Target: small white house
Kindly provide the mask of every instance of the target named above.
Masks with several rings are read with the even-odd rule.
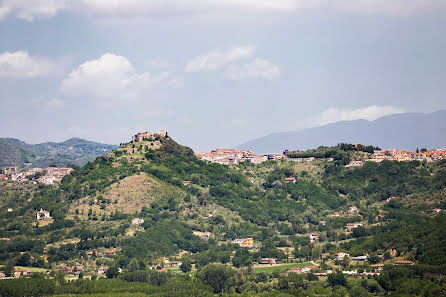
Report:
[[[41,207],[40,211],[37,211],[36,216],[37,220],[41,220],[50,219],[50,212],[48,211],[44,211]]]
[[[132,221],[132,225],[139,225],[143,223],[144,223],[144,219],[136,218],[135,217]]]

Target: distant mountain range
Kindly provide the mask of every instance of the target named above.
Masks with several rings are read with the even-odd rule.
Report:
[[[373,121],[363,120],[343,121],[303,130],[277,133],[273,133],[263,137],[251,140],[236,147],[240,149],[247,149],[260,154],[275,152],[281,152],[286,149],[293,150],[304,150],[321,146],[331,146],[340,143],[358,143],[377,146],[383,148],[406,149],[413,149],[425,147],[429,149],[446,148],[446,110],[426,114],[420,113],[410,113],[396,114],[382,117]]]
[[[94,142],[78,138],[72,138],[60,143],[51,142],[47,142],[39,144],[28,144],[15,138],[0,138],[0,168],[11,166],[22,168],[29,167],[47,167],[51,162],[59,166],[65,166],[69,164],[83,165],[89,161],[94,160],[97,156],[110,152],[118,147],[117,145],[111,145]]]

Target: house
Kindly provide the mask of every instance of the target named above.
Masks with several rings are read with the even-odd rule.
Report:
[[[373,269],[375,271],[382,271],[384,268],[384,264],[374,264],[370,265],[371,269]]]
[[[3,171],[7,177],[8,176],[15,175],[17,172],[17,167],[5,167]]]
[[[316,241],[314,240],[319,240],[319,235],[316,233],[310,233],[309,235],[311,243],[312,242]]]
[[[209,231],[206,231],[206,232],[199,234],[199,237],[203,240],[208,240],[210,238],[211,234]]]
[[[339,253],[336,253],[334,259],[335,257],[335,260],[341,261],[345,259],[343,258],[349,257],[349,254],[341,252],[337,252]]]
[[[14,210],[12,208],[8,208],[7,211],[9,213],[10,213]]]
[[[14,270],[14,277],[17,278],[21,276],[28,276],[32,275],[32,272],[30,270],[26,269],[18,269]]]
[[[387,204],[388,203],[393,199],[399,199],[399,197],[391,196],[390,197],[386,199]]]
[[[252,177],[248,177],[245,179],[249,182],[253,183],[254,182],[254,178]]]
[[[237,244],[242,247],[252,247],[253,245],[253,238],[244,238],[242,239],[236,239],[232,241],[232,243]]]
[[[437,208],[435,208],[434,210],[433,208],[433,212],[440,213],[441,211],[441,209]]]
[[[64,267],[60,269],[59,270],[59,271],[65,274],[73,274],[73,268],[69,267]]]
[[[7,179],[6,175],[2,174],[0,174],[0,181],[6,181]]]
[[[309,272],[313,270],[317,270],[319,268],[316,266],[307,266],[303,268],[302,271],[303,272]]]
[[[0,238],[0,241],[3,241],[8,242],[12,240],[9,238]]]
[[[182,181],[182,184],[186,186],[186,185],[190,185],[192,183],[189,181]]]
[[[362,223],[347,223],[346,226],[346,230],[350,231],[355,228],[362,226]]]
[[[276,260],[272,258],[263,258],[260,260],[260,264],[268,264],[273,265],[271,264],[276,264]]]
[[[319,225],[325,226],[326,225],[326,221],[319,221]]]
[[[289,178],[285,178],[284,181],[287,183],[295,183],[296,182],[296,178],[294,177],[287,177]]]
[[[38,211],[36,212],[36,216],[37,220],[41,220],[50,219],[50,212],[48,211],[44,211],[41,207],[40,211]]]
[[[72,270],[75,271],[82,272],[80,271],[85,271],[85,267],[82,265],[75,265],[77,266],[73,266]]]
[[[379,221],[383,219],[384,217],[385,216],[380,214],[376,216],[375,219],[377,221]]]
[[[368,258],[369,257],[365,255],[363,256],[356,256],[351,258],[351,260],[356,261],[360,261],[362,262],[367,260]]]
[[[51,185],[55,183],[56,181],[56,177],[54,176],[44,176],[39,180],[44,184]]]
[[[108,250],[104,252],[105,255],[110,256],[115,256],[116,254],[116,252],[111,250]]]
[[[330,255],[329,253],[324,253],[322,254],[321,255],[322,260],[323,259],[327,259]]]
[[[91,256],[96,255],[96,251],[90,251],[86,252],[87,257],[88,256]]]
[[[329,216],[333,217],[338,217],[341,215],[337,212],[335,212],[331,215]]]
[[[405,260],[400,260],[398,261],[397,261],[393,264],[398,265],[414,265],[414,262]]]
[[[182,262],[180,261],[174,261],[170,262],[167,262],[165,265],[165,267],[177,267],[182,265]]]
[[[294,267],[290,269],[286,272],[289,274],[290,273],[294,273],[299,274],[303,272],[301,267]]]
[[[6,278],[6,276],[3,271],[0,271],[0,279],[2,279]]]
[[[135,219],[132,219],[132,225],[139,225],[144,223],[144,219],[137,218],[133,218]]]
[[[344,166],[347,167],[358,167],[363,166],[363,162],[361,161],[352,161],[348,164]]]
[[[353,213],[354,213],[358,212],[358,208],[356,206],[353,206],[349,207],[349,208],[348,212]]]
[[[99,267],[98,270],[98,274],[103,274],[107,271],[109,267],[105,266],[101,267]]]

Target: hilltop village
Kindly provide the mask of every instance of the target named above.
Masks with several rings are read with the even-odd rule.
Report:
[[[241,162],[248,162],[254,164],[259,164],[266,161],[286,159],[290,161],[299,162],[310,162],[317,158],[321,158],[321,156],[304,156],[309,154],[308,152],[298,151],[290,151],[286,150],[282,154],[274,153],[259,155],[248,150],[226,149],[215,149],[209,152],[199,153],[195,153],[196,156],[202,160],[225,165],[237,164]],[[428,150],[422,149],[424,150],[418,152],[407,150],[400,151],[393,149],[386,150],[382,149],[378,149],[370,153],[357,150],[363,154],[356,156],[356,160],[345,166],[362,166],[366,162],[381,162],[385,160],[402,162],[403,161],[423,161],[432,162],[444,159],[446,159],[446,149]],[[365,147],[358,144],[351,145],[353,151],[358,147]],[[325,159],[332,160],[329,156]]]
[[[63,177],[69,174],[73,171],[73,168],[65,168],[49,167],[44,169],[40,168],[35,168],[23,170],[19,172],[17,167],[7,167],[0,170],[0,181],[5,181],[9,180],[14,181],[21,182],[21,183],[30,181],[35,183],[39,182],[48,185],[52,185],[61,181]]]

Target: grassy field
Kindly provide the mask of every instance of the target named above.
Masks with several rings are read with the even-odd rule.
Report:
[[[48,270],[48,269],[33,267],[29,267],[15,266],[15,269],[25,269],[29,270],[33,272],[44,272]]]
[[[289,263],[281,265],[273,266],[269,265],[265,265],[261,266],[253,267],[254,271],[257,273],[261,272],[270,273],[277,271],[279,272],[283,272],[294,267],[307,267],[305,266],[315,265],[309,262],[304,262],[306,263]]]

